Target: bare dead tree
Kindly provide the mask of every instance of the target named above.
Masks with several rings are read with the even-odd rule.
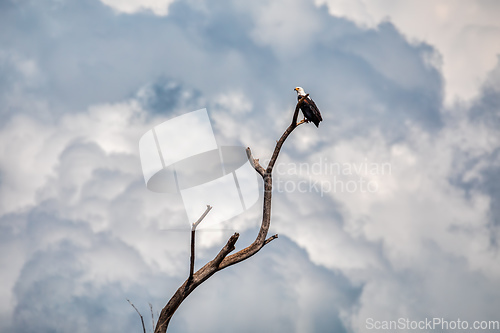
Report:
[[[246,149],[248,158],[252,166],[263,179],[264,183],[264,192],[263,213],[262,220],[259,232],[254,242],[247,247],[233,254],[229,255],[235,248],[235,244],[239,237],[238,233],[233,234],[229,239],[226,244],[213,259],[202,267],[198,271],[194,272],[194,249],[195,231],[196,227],[210,211],[211,207],[207,205],[207,209],[196,223],[193,224],[191,236],[191,247],[190,270],[189,276],[186,280],[177,290],[160,313],[154,333],[165,333],[169,323],[173,315],[180,305],[192,291],[218,271],[247,259],[254,255],[267,244],[279,236],[276,234],[266,239],[270,226],[272,190],[272,171],[284,142],[296,127],[306,122],[305,119],[297,123],[298,112],[301,104],[309,94],[307,94],[299,100],[296,106],[291,124],[288,127],[277,142],[272,156],[266,169],[260,165],[259,160],[253,158],[250,148]]]

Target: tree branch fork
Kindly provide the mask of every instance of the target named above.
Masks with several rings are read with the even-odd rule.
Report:
[[[235,245],[239,237],[239,233],[234,233],[228,240],[225,245],[213,259],[194,273],[195,249],[195,238],[196,228],[202,221],[210,211],[212,207],[208,205],[205,211],[196,222],[192,224],[191,235],[191,246],[190,269],[189,277],[186,280],[178,289],[161,312],[154,333],[165,333],[171,318],[184,299],[197,287],[217,272],[225,268],[245,260],[257,253],[263,247],[278,237],[277,234],[267,237],[270,225],[271,211],[272,187],[272,172],[282,146],[287,138],[297,126],[309,122],[305,119],[297,123],[297,119],[300,106],[309,93],[300,99],[296,105],[291,124],[288,127],[277,142],[271,158],[267,167],[265,168],[259,163],[259,159],[254,159],[250,148],[246,149],[247,156],[252,166],[262,178],[264,182],[264,191],[263,214],[260,229],[253,243],[233,254],[229,254],[235,250]]]

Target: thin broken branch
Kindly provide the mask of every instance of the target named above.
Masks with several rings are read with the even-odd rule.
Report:
[[[249,147],[247,147],[246,150],[247,156],[253,168],[263,177],[264,177],[265,173],[265,169],[260,165],[259,160],[260,159],[254,159],[251,151]]]
[[[207,207],[205,211],[200,217],[197,221],[192,224],[191,235],[191,248],[190,267],[190,271],[188,281],[191,281],[193,277],[194,272],[195,252],[195,234],[196,228],[203,220],[210,211],[213,208],[209,205],[207,205]]]
[[[197,221],[192,224],[192,230],[195,230],[196,228],[203,220],[213,207],[212,207],[209,205],[207,205],[207,207],[205,211],[200,217]]]
[[[273,240],[277,238],[278,238],[278,234],[276,234],[272,236],[267,239],[266,240],[264,243],[264,245],[266,245]]]
[[[153,329],[155,325],[154,316],[153,307],[151,303],[148,303],[150,308],[151,316],[152,323],[152,327]]]
[[[143,329],[143,333],[146,333],[145,325],[144,323],[143,316],[141,314],[132,302],[128,299],[127,300],[132,307],[133,307],[140,317]]]

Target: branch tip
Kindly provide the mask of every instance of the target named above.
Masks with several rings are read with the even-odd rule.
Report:
[[[265,240],[264,244],[263,246],[268,244],[269,243],[273,240],[278,238],[278,234],[276,234],[272,236]]]
[[[255,170],[263,177],[264,177],[264,172],[265,172],[264,168],[260,165],[259,160],[254,158],[253,157],[251,150],[248,146],[246,149],[247,157],[250,163]]]
[[[142,315],[133,303],[128,299],[126,299],[132,307],[133,307],[140,317],[143,329],[143,332],[146,333],[145,325],[144,322],[143,317]]]
[[[200,217],[197,221],[192,224],[192,231],[195,231],[196,228],[202,221],[210,211],[213,207],[209,205],[207,205],[207,207],[205,211]]]

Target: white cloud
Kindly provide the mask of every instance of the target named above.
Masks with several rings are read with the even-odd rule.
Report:
[[[495,243],[500,236],[492,217],[492,205],[499,200],[491,176],[498,169],[500,140],[494,124],[498,73],[488,77],[484,98],[443,108],[441,97],[442,84],[433,48],[404,38],[398,31],[403,25],[377,25],[384,14],[373,14],[371,5],[353,1],[355,19],[377,29],[362,29],[307,2],[261,4],[226,1],[208,4],[203,11],[180,1],[166,19],[148,15],[113,15],[98,3],[68,2],[49,11],[35,2],[8,13],[26,23],[7,28],[10,51],[0,54],[0,87],[2,91],[0,137],[0,263],[9,271],[1,273],[0,329],[31,328],[43,319],[38,331],[64,330],[77,324],[81,332],[107,331],[110,318],[123,318],[124,327],[140,327],[135,313],[124,300],[124,293],[146,313],[149,300],[159,309],[185,278],[188,269],[189,231],[181,198],[149,192],[142,181],[137,142],[143,133],[167,118],[207,106],[218,143],[248,145],[264,165],[291,118],[296,97],[292,89],[299,84],[312,93],[325,118],[319,129],[307,124],[296,129],[283,148],[279,162],[310,165],[320,161],[359,164],[365,161],[391,164],[390,175],[362,174],[363,180],[378,183],[377,192],[317,192],[308,182],[332,182],[333,173],[281,174],[274,177],[276,189],[279,181],[306,182],[305,192],[274,193],[272,229],[282,236],[249,261],[213,276],[182,305],[171,324],[180,331],[223,330],[223,321],[206,317],[194,322],[189,319],[210,304],[209,314],[230,313],[230,321],[243,324],[242,331],[255,331],[255,325],[265,325],[276,331],[329,331],[333,328],[362,331],[366,317],[483,316],[492,319],[498,306],[496,282],[500,273]],[[197,267],[211,259],[234,231],[241,232],[238,249],[253,241],[262,209],[256,205],[246,215],[222,225],[223,230],[199,232]],[[442,26],[409,20],[410,30],[436,32]],[[130,13],[146,8],[166,15],[151,3],[129,3],[114,6],[128,6]],[[84,16],[93,18],[92,26],[73,23]],[[422,4],[407,10],[418,13],[432,5]],[[470,71],[478,74],[485,69],[473,62]],[[357,180],[357,174],[339,177],[341,181]],[[485,56],[494,51],[480,44]],[[449,15],[443,6],[436,17]],[[459,78],[446,77],[460,86]],[[394,10],[405,11],[394,1]],[[463,18],[456,25],[470,24]],[[303,41],[299,50],[295,37]]]
[[[219,95],[216,99],[216,107],[220,107],[225,109],[232,113],[247,113],[251,111],[253,106],[251,101],[241,92],[230,92]]]
[[[446,82],[445,87],[446,101],[449,105],[456,100],[468,100],[478,96],[479,89],[486,75],[496,64],[496,58],[500,51],[500,25],[497,18],[500,8],[497,2],[484,0],[461,2],[451,0],[429,1],[431,2],[414,0],[406,1],[380,0],[368,1],[358,0],[354,1],[338,0],[317,0],[316,4],[327,4],[330,14],[350,19],[367,28],[375,28],[382,21],[389,20],[395,24],[397,28],[411,40],[426,42],[435,47],[442,55],[441,69]]]
[[[474,281],[481,280],[485,287],[468,296],[477,307],[500,276],[497,247],[491,245],[491,238],[498,239],[498,230],[491,228],[490,209],[491,197],[477,190],[469,191],[452,183],[454,176],[468,174],[470,162],[494,154],[500,145],[500,137],[494,129],[481,123],[471,123],[457,115],[450,115],[443,130],[436,134],[427,133],[416,127],[411,127],[405,142],[390,143],[377,131],[322,148],[308,156],[307,164],[323,163],[328,165],[315,174],[313,169],[302,168],[297,177],[284,174],[279,177],[296,184],[301,180],[334,183],[333,176],[346,181],[355,178],[329,173],[328,164],[335,163],[357,164],[365,160],[391,164],[391,173],[387,175],[361,174],[366,180],[378,183],[378,192],[346,191],[329,192],[324,198],[314,191],[300,192],[297,188],[286,195],[286,201],[278,198],[274,227],[306,249],[313,262],[342,272],[353,281],[364,285],[358,308],[343,318],[357,331],[366,331],[365,320],[370,317],[379,320],[396,320],[401,317],[416,320],[438,316],[475,320],[491,316],[492,312],[470,311],[470,307],[454,306],[465,294],[458,296],[448,284],[451,280],[457,290]],[[289,156],[282,163],[295,163]],[[299,130],[294,135],[303,135]]]
[[[315,40],[309,37],[318,33],[321,28],[321,22],[317,20],[317,15],[307,2],[299,1],[281,1],[264,2],[256,6],[251,6],[251,11],[255,21],[255,26],[250,34],[253,40],[258,44],[270,47],[281,56],[296,57],[297,62],[297,66],[303,65],[298,56],[302,55],[313,44]]]
[[[5,128],[0,134],[2,155],[1,164],[3,176],[3,185],[0,191],[7,200],[2,200],[0,210],[3,214],[18,210],[27,205],[34,205],[37,191],[41,188],[50,176],[54,175],[61,155],[71,144],[78,141],[86,143],[93,142],[107,154],[120,153],[136,154],[136,137],[144,127],[139,124],[141,110],[135,105],[126,102],[122,104],[110,105],[103,105],[90,109],[88,113],[72,114],[61,117],[55,125],[42,122],[21,114],[10,119]],[[82,161],[75,160],[70,168],[62,171],[66,172],[65,185],[70,186],[74,183],[81,185],[90,177],[96,162],[104,161],[88,161],[84,157]],[[122,167],[131,169],[125,163]]]
[[[139,12],[148,10],[152,12],[156,15],[162,16],[166,16],[168,13],[168,7],[176,0],[124,0],[126,1],[118,0],[101,0],[104,4],[112,8],[121,13],[132,14]]]

